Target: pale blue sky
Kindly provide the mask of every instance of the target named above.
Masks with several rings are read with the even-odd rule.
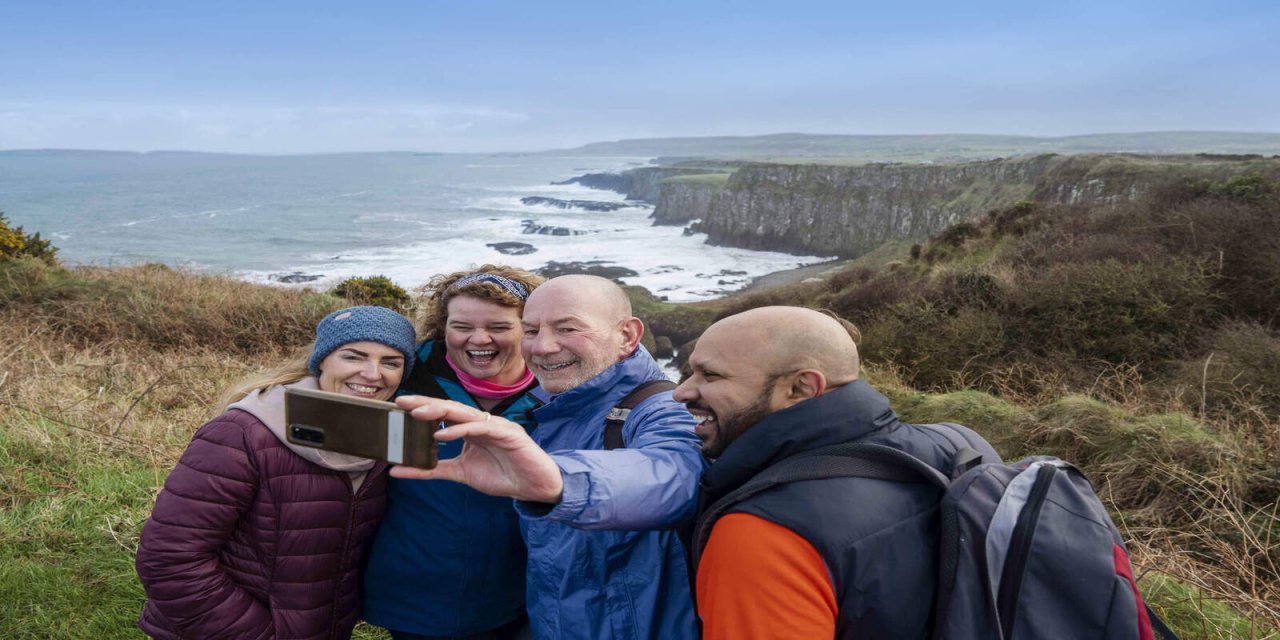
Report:
[[[994,133],[1049,135],[1162,130],[1280,131],[1280,2],[1251,0],[1107,2],[805,2],[511,2],[496,0],[326,2],[0,0],[0,148],[176,149],[276,153],[382,150],[457,151],[538,150],[620,138],[794,132],[867,134]]]

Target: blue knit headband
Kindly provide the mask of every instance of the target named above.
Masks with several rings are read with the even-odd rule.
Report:
[[[489,273],[477,273],[463,277],[456,281],[448,289],[452,291],[460,289],[471,284],[482,283],[489,283],[494,284],[523,301],[528,298],[529,292],[524,285],[514,280],[500,275]]]

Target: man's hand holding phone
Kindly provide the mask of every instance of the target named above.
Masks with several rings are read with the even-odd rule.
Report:
[[[450,426],[434,433],[435,440],[442,442],[464,439],[463,451],[455,458],[439,461],[434,469],[422,469],[400,465],[390,470],[393,477],[410,479],[443,479],[462,483],[488,495],[512,497],[523,501],[555,504],[560,501],[564,482],[559,467],[532,439],[519,424],[457,402],[420,396],[403,396],[396,399],[396,405],[421,421],[443,421]]]

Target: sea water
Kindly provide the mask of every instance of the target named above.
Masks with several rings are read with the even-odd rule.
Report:
[[[709,299],[740,288],[762,274],[819,262],[824,258],[709,246],[704,234],[686,235],[680,226],[652,226],[650,206],[636,202],[610,213],[521,203],[522,197],[539,196],[568,200],[624,202],[622,194],[552,183],[590,172],[619,171],[647,164],[650,159],[519,155],[435,155],[402,153],[266,156],[177,153],[0,152],[0,208],[12,222],[53,241],[64,263],[114,265],[156,262],[283,286],[329,287],[347,277],[383,275],[410,289],[437,275],[485,263],[503,263],[534,270],[550,262],[597,261],[634,270],[639,275],[621,278],[675,301]],[[501,242],[525,242],[537,250],[526,255],[506,255],[487,245]],[[581,233],[561,236],[524,233],[527,221]]]

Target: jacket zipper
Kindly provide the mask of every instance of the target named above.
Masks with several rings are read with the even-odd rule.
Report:
[[[379,466],[375,464],[366,474],[365,478],[358,490],[352,492],[351,501],[348,508],[348,522],[344,534],[344,541],[338,565],[339,572],[334,584],[334,591],[332,600],[334,607],[330,627],[330,637],[337,640],[336,628],[337,606],[338,598],[343,581],[343,576],[346,571],[345,565],[348,553],[357,508],[361,495],[367,488],[374,472]],[[349,475],[343,472],[336,472],[346,484],[349,491],[351,491],[353,484]]]
[[[1057,467],[1051,464],[1044,464],[1037,472],[1036,479],[1026,504],[1020,513],[1009,543],[1009,552],[1002,572],[997,603],[998,612],[1003,639],[1011,640],[1017,609],[1017,603],[1023,577],[1029,557],[1036,526],[1054,475],[1057,471]]]

